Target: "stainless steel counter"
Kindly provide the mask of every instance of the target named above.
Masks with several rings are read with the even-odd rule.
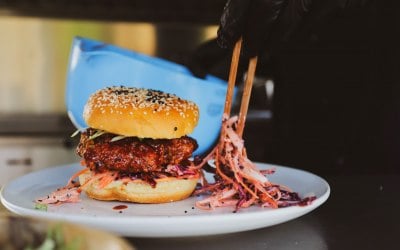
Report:
[[[150,249],[205,249],[209,250],[216,249],[250,249],[254,250],[261,249],[304,249],[308,250],[341,249],[398,249],[398,238],[400,234],[400,200],[398,199],[400,191],[400,175],[354,175],[350,176],[324,176],[331,185],[332,193],[327,202],[309,214],[289,222],[271,227],[247,232],[205,237],[175,238],[129,238],[130,242],[138,248],[143,250]]]

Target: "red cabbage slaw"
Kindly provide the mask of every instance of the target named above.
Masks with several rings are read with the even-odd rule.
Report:
[[[209,183],[203,179],[202,187],[196,190],[194,194],[209,194],[207,198],[196,202],[197,207],[203,209],[213,209],[217,207],[235,206],[235,211],[254,205],[273,208],[286,207],[296,205],[304,206],[309,204],[317,198],[313,196],[302,198],[295,192],[291,191],[288,187],[270,182],[266,176],[275,172],[275,169],[259,170],[255,164],[248,159],[243,139],[236,133],[238,119],[237,115],[229,118],[225,115],[223,119],[220,139],[218,144],[214,148],[196,167],[202,168],[206,165],[212,163],[215,174],[214,177],[215,183]]]

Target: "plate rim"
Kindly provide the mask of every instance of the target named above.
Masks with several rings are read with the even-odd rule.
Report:
[[[201,214],[187,215],[189,214],[177,215],[138,215],[119,217],[111,215],[89,216],[86,214],[71,214],[65,215],[61,213],[35,210],[33,206],[29,208],[15,204],[9,201],[4,197],[4,193],[11,184],[23,178],[27,178],[31,175],[38,174],[45,171],[60,171],[66,168],[80,163],[74,163],[51,167],[32,172],[12,180],[1,187],[0,196],[1,202],[7,209],[16,214],[54,220],[64,220],[111,231],[103,226],[111,223],[115,224],[117,219],[119,225],[123,226],[132,225],[148,224],[150,219],[157,222],[152,222],[153,226],[167,224],[173,222],[174,224],[183,226],[194,223],[200,223],[228,221],[243,221],[254,219],[255,215],[264,219],[274,216],[282,216],[282,214],[291,215],[286,219],[280,220],[276,223],[270,223],[264,226],[258,226],[245,229],[235,229],[225,230],[218,232],[209,233],[201,232],[188,232],[183,235],[181,233],[178,235],[171,232],[164,234],[156,234],[148,235],[130,231],[112,229],[112,231],[121,235],[133,237],[174,237],[212,235],[252,230],[283,223],[297,218],[312,211],[323,204],[329,197],[331,192],[331,188],[329,184],[325,179],[306,170],[266,163],[254,162],[255,164],[269,167],[273,167],[283,169],[287,171],[298,171],[318,179],[325,190],[320,196],[309,205],[305,206],[294,206],[276,209],[270,209],[250,211],[243,213],[217,213]],[[100,217],[102,223],[98,223]],[[80,222],[84,219],[84,223]]]

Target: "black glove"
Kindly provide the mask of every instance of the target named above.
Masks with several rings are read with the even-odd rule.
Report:
[[[202,44],[192,53],[185,58],[183,63],[189,68],[193,75],[198,77],[203,78],[208,74],[214,75],[223,79],[227,79],[228,75],[228,70],[230,63],[231,57],[231,53],[229,50],[223,49],[217,44],[216,39],[212,39]]]
[[[340,12],[351,10],[364,6],[369,0],[228,0],[225,7],[221,18],[217,41],[220,46],[224,48],[232,48],[236,41],[243,36],[245,54],[250,57],[258,54],[262,50],[271,50],[282,43],[287,41],[296,33],[304,33],[316,28],[332,17]]]
[[[202,44],[192,53],[187,56],[182,63],[188,67],[193,75],[200,78],[204,78],[208,74],[218,77],[222,79],[228,80],[230,64],[231,64],[232,53],[232,49],[224,49],[219,46],[215,38]],[[248,58],[244,58],[240,60],[238,68],[238,75],[242,75],[247,68]]]

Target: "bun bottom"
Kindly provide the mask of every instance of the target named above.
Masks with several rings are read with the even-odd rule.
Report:
[[[187,198],[191,195],[195,188],[199,179],[198,177],[187,179],[180,179],[171,177],[156,180],[156,187],[153,188],[151,185],[144,181],[140,180],[125,182],[121,180],[114,180],[103,188],[98,188],[98,182],[97,180],[83,186],[82,189],[88,197],[98,200],[113,201],[123,201],[139,203],[164,203],[182,200]],[[80,183],[86,183],[91,176],[91,172],[89,171],[79,176]]]

